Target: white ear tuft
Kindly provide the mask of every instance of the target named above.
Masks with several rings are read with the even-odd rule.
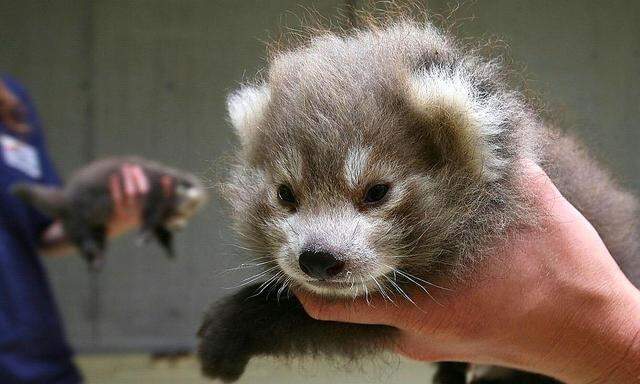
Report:
[[[256,86],[244,86],[238,90],[230,94],[227,99],[227,107],[229,119],[234,127],[243,145],[247,144],[250,140],[251,136],[258,127],[270,98],[270,91],[267,84]]]
[[[459,145],[468,146],[462,149],[465,153],[473,155],[469,159],[489,179],[495,179],[504,165],[504,160],[500,158],[496,147],[490,143],[493,136],[500,134],[503,130],[508,117],[498,95],[479,95],[470,78],[463,69],[450,69],[436,66],[414,73],[409,79],[408,100],[410,107],[420,116],[427,120],[434,119],[446,119],[444,126],[448,131],[439,134],[454,137]]]

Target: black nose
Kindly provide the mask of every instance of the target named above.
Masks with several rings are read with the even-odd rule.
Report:
[[[305,251],[299,255],[299,264],[302,271],[309,276],[320,279],[326,279],[335,276],[343,270],[344,262],[339,260],[332,254],[325,252]]]

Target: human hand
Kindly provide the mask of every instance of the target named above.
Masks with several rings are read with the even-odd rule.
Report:
[[[2,80],[0,80],[0,121],[4,123],[10,130],[18,134],[26,134],[30,132],[31,128],[27,122],[27,111],[25,107],[18,97],[6,86]]]
[[[304,292],[296,293],[310,316],[321,320],[390,325],[402,331],[394,346],[396,352],[414,359],[428,361],[463,361],[512,367],[549,375],[568,382],[608,382],[623,383],[640,382],[640,293],[622,273],[592,226],[560,193],[541,169],[534,164],[527,164],[524,183],[535,195],[542,219],[541,226],[512,233],[500,244],[496,245],[454,291],[431,290],[430,295],[417,293],[413,298],[415,305],[397,300],[397,307],[379,297],[370,298],[371,306],[363,299],[345,302],[327,301]]]
[[[142,202],[145,196],[149,191],[149,180],[140,166],[131,164],[125,164],[120,168],[120,172],[110,176],[109,183],[109,188],[113,206],[112,216],[108,225],[108,232],[109,236],[117,236],[138,226],[141,222]]]

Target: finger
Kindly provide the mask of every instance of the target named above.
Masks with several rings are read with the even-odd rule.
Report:
[[[402,305],[396,306],[376,295],[372,295],[368,300],[361,298],[353,300],[348,299],[336,301],[323,298],[304,292],[294,292],[301,302],[306,312],[314,319],[328,321],[334,321],[363,324],[374,324],[381,325],[400,326],[406,310]]]
[[[121,170],[124,186],[124,205],[129,206],[133,204],[135,200],[136,190],[136,185],[134,179],[133,173],[129,164],[123,165]]]
[[[172,195],[173,185],[173,181],[172,177],[168,175],[164,175],[161,179],[161,184],[163,192],[165,196],[165,197],[169,197]]]
[[[117,215],[122,212],[123,208],[123,200],[122,191],[119,178],[117,174],[110,175],[109,186],[110,192],[114,207],[114,211],[115,215]]]
[[[147,193],[149,189],[149,185],[148,180],[144,172],[140,166],[136,165],[131,167],[132,174],[134,179],[138,194],[143,195]]]

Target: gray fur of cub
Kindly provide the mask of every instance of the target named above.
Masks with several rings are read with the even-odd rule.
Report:
[[[44,213],[61,220],[67,236],[78,248],[92,268],[99,268],[103,261],[103,255],[106,245],[106,227],[114,212],[113,198],[110,191],[110,180],[112,176],[118,177],[124,194],[124,180],[122,180],[122,169],[124,165],[138,166],[146,176],[149,186],[149,193],[139,198],[141,225],[142,240],[155,237],[171,256],[173,252],[171,231],[183,227],[188,219],[198,210],[206,197],[202,184],[194,175],[141,157],[127,156],[107,158],[93,162],[74,173],[62,188],[46,186],[33,183],[20,183],[12,186],[12,192],[19,197]],[[171,181],[169,189],[162,186],[161,178],[169,176]]]
[[[315,31],[299,46],[274,53],[262,81],[241,88],[228,98],[229,117],[242,143],[221,193],[229,202],[236,229],[262,262],[271,261],[265,284],[256,283],[211,308],[200,330],[200,357],[205,375],[233,382],[241,375],[251,356],[340,355],[355,358],[381,351],[392,343],[396,333],[392,328],[316,321],[307,316],[294,295],[279,295],[292,286],[330,297],[365,295],[379,290],[378,282],[399,299],[403,299],[391,279],[401,288],[416,285],[392,271],[396,269],[425,281],[463,279],[466,268],[480,261],[476,256],[510,229],[537,223],[528,193],[519,188],[523,158],[540,164],[567,199],[579,209],[597,229],[617,263],[636,286],[640,285],[640,260],[638,250],[637,204],[634,198],[618,186],[575,140],[545,123],[534,106],[519,90],[513,88],[501,60],[483,57],[478,50],[466,47],[430,23],[399,17],[379,23],[374,18],[358,28],[339,32]],[[349,275],[335,277],[346,284],[337,287],[309,281],[298,265],[298,254],[308,248],[330,252],[341,258]],[[514,370],[495,379],[476,383],[551,383],[555,380]],[[466,366],[458,364],[442,364],[436,382],[451,384],[466,382]],[[388,200],[372,208],[361,203],[367,187],[377,183],[390,184]],[[296,206],[284,205],[278,199],[278,186],[287,185],[296,196]]]

